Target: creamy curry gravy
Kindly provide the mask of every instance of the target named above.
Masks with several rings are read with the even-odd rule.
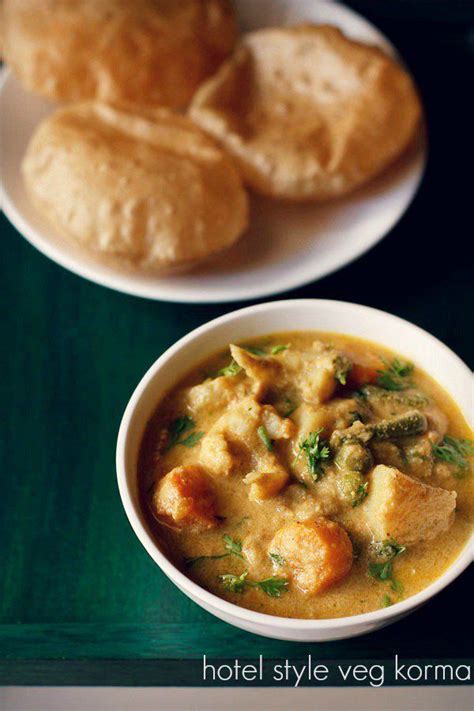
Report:
[[[473,480],[466,456],[464,468],[450,462],[452,450],[446,447],[446,435],[466,441],[472,433],[454,401],[425,373],[379,345],[348,336],[311,332],[291,332],[262,337],[233,350],[234,361],[228,349],[194,368],[159,405],[146,430],[140,452],[139,473],[142,504],[151,527],[162,549],[189,577],[208,590],[239,605],[265,613],[294,618],[332,618],[368,612],[396,602],[423,589],[443,573],[465,545],[471,533],[474,508]],[[458,493],[456,502],[431,500],[422,489],[420,514],[410,523],[412,512],[403,510],[407,494],[391,497],[387,510],[383,498],[393,476],[409,475],[409,481]],[[205,520],[200,519],[199,484],[191,499],[171,482],[171,487],[159,489],[164,477],[178,467],[197,469],[211,486],[211,516],[205,506]],[[321,521],[333,521],[347,532],[353,547],[347,564],[347,547],[334,562],[332,556],[341,540],[319,536],[311,526]],[[234,593],[220,576],[248,572]],[[390,543],[383,541],[386,511],[403,541],[388,532]],[[295,523],[306,528],[302,542],[291,533]],[[255,583],[270,579],[271,596]],[[229,535],[237,554],[210,559],[228,552]],[[313,444],[313,458],[300,444]],[[410,505],[417,507],[417,490]],[[276,532],[287,529],[286,539]],[[380,463],[391,467],[374,470]]]

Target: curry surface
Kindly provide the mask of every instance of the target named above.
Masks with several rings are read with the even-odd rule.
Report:
[[[259,502],[249,501],[248,488],[239,476],[220,477],[217,483],[218,510],[222,520],[218,528],[202,531],[178,529],[157,520],[151,508],[151,494],[156,482],[175,466],[198,463],[201,441],[190,447],[177,445],[164,452],[160,444],[165,430],[174,419],[182,415],[188,389],[216,376],[218,371],[229,364],[230,356],[227,349],[193,368],[185,378],[174,387],[158,406],[146,429],[139,457],[139,480],[141,501],[150,527],[162,550],[188,577],[215,594],[236,604],[264,613],[293,618],[335,618],[369,612],[417,593],[438,578],[455,559],[470,538],[474,516],[474,488],[472,475],[459,477],[442,467],[427,479],[419,478],[426,483],[454,491],[458,494],[455,518],[449,530],[432,541],[415,545],[394,560],[393,568],[400,590],[394,591],[389,581],[378,580],[368,574],[370,547],[364,527],[363,504],[329,516],[348,531],[354,546],[354,562],[350,573],[344,580],[315,595],[307,595],[292,584],[279,598],[271,598],[258,588],[246,588],[242,593],[232,593],[224,589],[218,576],[230,573],[238,575],[248,569],[250,579],[260,580],[277,575],[268,554],[268,546],[275,532],[296,513],[301,521],[301,511],[324,494],[324,473],[316,483],[302,483],[293,476],[285,490],[275,497]],[[309,331],[273,334],[245,343],[268,351],[276,344],[289,344],[292,349],[308,350],[316,340],[331,345],[352,357],[365,359],[367,352],[380,355],[388,361],[401,356],[377,344],[349,336]],[[416,366],[410,378],[414,387],[409,391],[440,410],[448,417],[448,434],[461,438],[471,438],[472,432],[456,404],[436,382]],[[196,431],[206,433],[226,410],[211,400],[195,417]],[[242,544],[243,560],[233,555],[219,559],[204,559],[188,567],[184,561],[201,556],[215,556],[225,552],[223,538],[225,534]],[[291,470],[293,454],[278,448],[278,455]],[[352,390],[340,387],[334,398],[351,398]],[[226,377],[243,380],[245,374],[240,373]],[[297,420],[298,407],[289,417]]]

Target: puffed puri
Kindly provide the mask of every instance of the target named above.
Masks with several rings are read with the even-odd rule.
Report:
[[[99,257],[118,258],[121,263],[152,270],[190,267],[231,246],[243,233],[248,223],[248,200],[239,175],[232,162],[214,141],[186,118],[164,110],[132,112],[93,101],[62,108],[40,123],[30,142],[22,166],[22,170],[27,189],[37,210],[63,234]]]
[[[293,201],[325,201],[347,194],[369,181],[400,156],[414,139],[420,124],[421,106],[414,84],[402,66],[379,49],[349,39],[335,26],[302,25],[301,26],[263,29],[246,35],[232,57],[198,90],[189,109],[192,119],[220,141],[237,162],[247,184],[257,192],[271,197]]]
[[[232,52],[238,35],[235,13],[229,0],[3,0],[5,58],[26,88],[45,97],[62,102],[97,100],[119,104],[126,103],[150,107],[163,106],[183,109],[189,102],[200,83],[215,72],[220,63]]]

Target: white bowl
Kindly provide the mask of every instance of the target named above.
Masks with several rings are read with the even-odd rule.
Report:
[[[55,109],[52,103],[25,91],[13,75],[6,71],[0,84],[0,152],[2,156],[2,174],[0,184],[0,198],[5,214],[21,234],[45,255],[63,267],[89,280],[116,290],[147,298],[178,302],[230,302],[267,297],[275,293],[295,288],[324,276],[349,263],[371,248],[389,232],[404,214],[415,195],[423,175],[426,157],[426,145],[422,137],[418,146],[367,185],[344,198],[324,204],[291,205],[256,197],[252,198],[251,226],[241,240],[219,257],[192,271],[165,276],[127,269],[100,261],[72,241],[67,240],[38,213],[27,196],[20,170],[21,162],[29,140],[38,123]],[[335,24],[353,39],[376,45],[394,56],[395,50],[386,37],[364,18],[345,6],[323,0],[236,0],[236,8],[243,30],[253,30],[261,27],[309,22]]]
[[[152,558],[181,591],[205,609],[221,619],[243,629],[269,637],[298,641],[318,641],[338,639],[364,634],[391,623],[413,611],[455,579],[467,566],[472,559],[473,537],[445,573],[421,592],[388,608],[344,618],[308,620],[277,617],[245,609],[224,600],[202,588],[179,571],[161,551],[148,526],[139,503],[137,483],[137,459],[142,436],[147,422],[167,390],[189,371],[189,367],[229,344],[271,333],[292,330],[316,330],[345,333],[369,339],[396,350],[423,368],[453,397],[468,420],[473,418],[472,375],[467,366],[441,342],[421,329],[395,316],[362,305],[326,300],[289,300],[253,306],[236,311],[207,323],[181,339],[157,360],[142,379],[132,396],[123,416],[118,437],[116,460],[119,490],[126,513],[137,536]]]

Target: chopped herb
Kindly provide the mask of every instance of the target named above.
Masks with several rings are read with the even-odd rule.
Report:
[[[217,372],[216,377],[223,376],[234,376],[241,372],[242,368],[233,358],[230,363],[226,366],[222,368]]]
[[[228,552],[242,559],[243,559],[242,550],[242,545],[240,541],[236,541],[232,539],[229,535],[223,535],[223,539],[225,543],[225,547]]]
[[[240,541],[235,541],[228,535],[224,535],[223,538],[225,545],[226,552],[221,554],[200,556],[193,558],[186,558],[184,562],[187,567],[190,567],[204,560],[216,560],[228,557],[234,555],[243,560],[244,558],[241,552],[242,550],[242,545]]]
[[[470,467],[467,458],[474,455],[474,441],[467,439],[460,439],[446,435],[440,444],[432,445],[433,454],[439,459],[457,467],[457,475],[460,477],[464,475]]]
[[[276,345],[271,348],[271,353],[272,355],[276,355],[288,349],[289,348],[289,344],[279,344],[281,345]]]
[[[378,375],[377,384],[386,390],[393,391],[398,391],[403,390],[410,386],[411,382],[404,382],[404,379],[413,372],[414,366],[412,363],[395,358],[390,362],[382,359],[386,366],[385,370],[379,370]]]
[[[239,576],[232,574],[226,574],[219,577],[225,589],[231,592],[238,593],[242,593],[246,587],[252,587],[261,589],[266,594],[271,597],[277,598],[281,597],[282,592],[288,591],[288,582],[285,578],[272,577],[259,581],[253,581],[247,580],[248,571],[245,571]]]
[[[341,385],[345,386],[347,383],[347,377],[350,372],[352,368],[352,363],[346,358],[342,356],[337,356],[335,360],[335,372],[334,377]]]
[[[324,471],[324,461],[330,458],[330,450],[325,441],[320,439],[320,435],[323,430],[322,428],[314,432],[311,432],[306,439],[300,442],[298,455],[295,459],[294,464],[296,463],[303,452],[306,454],[309,470],[315,482]]]
[[[268,554],[271,560],[279,566],[284,566],[286,563],[285,559],[284,559],[280,554],[271,552]]]
[[[243,349],[252,354],[259,357],[264,357],[270,355],[276,355],[288,349],[290,344],[278,344],[271,347],[268,353],[264,348],[253,346],[242,346]]]
[[[368,481],[363,484],[359,485],[355,493],[355,495],[352,501],[352,508],[356,507],[362,503],[368,495]]]
[[[185,558],[184,561],[186,567],[191,567],[195,565],[195,564],[204,560],[216,560],[227,557],[231,554],[227,553],[216,555],[206,555],[188,558]]]
[[[186,432],[195,427],[195,423],[192,417],[186,416],[181,416],[177,418],[169,425],[168,430],[169,439],[165,452],[172,448],[176,444],[178,444],[181,436]]]
[[[391,581],[391,587],[393,591],[400,595],[402,595],[404,591],[404,587],[402,583],[398,580],[392,577],[390,583]]]
[[[259,588],[269,596],[275,598],[281,597],[282,592],[288,592],[288,582],[286,579],[274,577],[271,577],[266,579],[252,584],[254,586]]]
[[[392,605],[394,603],[388,594],[385,594],[382,598],[381,603],[383,607],[388,607]]]
[[[272,440],[271,440],[265,427],[263,425],[258,428],[257,432],[260,438],[265,446],[267,450],[271,452],[273,448]]]
[[[267,355],[266,351],[261,348],[252,346],[242,346],[242,348],[250,353],[259,357],[265,356]]]
[[[232,574],[225,574],[219,576],[224,588],[230,592],[238,593],[242,593],[247,583],[246,578],[248,574],[248,571],[245,571],[239,576]]]
[[[205,433],[201,431],[197,432],[192,432],[189,436],[181,440],[176,444],[180,444],[187,447],[187,448],[191,448],[195,446],[200,440],[204,435]]]
[[[298,405],[292,402],[292,401],[289,397],[285,397],[284,402],[285,408],[282,413],[282,416],[287,418],[288,417],[297,409]]]
[[[387,540],[375,542],[372,547],[373,552],[377,557],[382,558],[386,560],[391,560],[405,552],[406,547],[399,544],[393,539],[387,539]]]
[[[350,425],[351,425],[358,421],[363,422],[363,419],[361,415],[358,411],[353,411],[349,413],[350,421]]]
[[[406,377],[412,373],[414,369],[414,364],[408,361],[403,361],[395,357],[390,365],[392,372],[400,377]]]
[[[370,562],[368,568],[369,575],[382,582],[389,582],[393,591],[401,595],[403,592],[403,585],[393,577],[393,560],[404,552],[407,549],[392,539],[376,542],[373,547],[373,551],[376,557],[382,560],[379,562]]]

